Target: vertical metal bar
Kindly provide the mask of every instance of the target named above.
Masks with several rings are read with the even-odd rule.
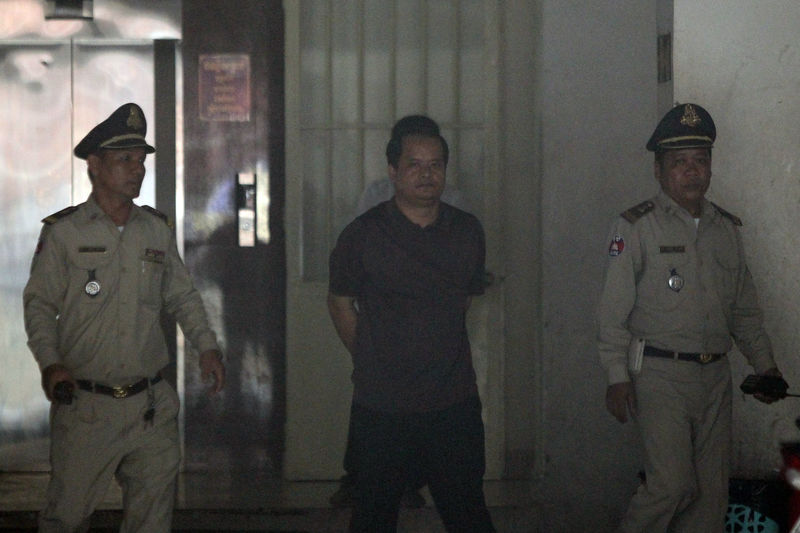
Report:
[[[333,155],[334,97],[333,92],[334,88],[333,77],[334,31],[333,27],[334,11],[333,7],[335,0],[328,0],[327,7],[326,27],[327,33],[327,63],[325,84],[329,88],[326,92],[328,100],[326,124],[322,125],[323,130],[326,134],[326,174],[325,178],[327,196],[326,201],[326,224],[325,233],[328,237],[328,247],[331,248],[337,236],[333,235],[333,204],[332,200],[333,194],[333,178],[332,174],[333,162]]]
[[[305,249],[308,245],[305,241],[304,229],[303,184],[305,177],[301,158],[297,154],[302,143],[302,135],[303,125],[300,120],[301,74],[304,60],[301,48],[302,3],[294,0],[284,0],[285,24],[286,31],[285,44],[285,96],[286,100],[285,131],[286,161],[285,176],[300,176],[298,180],[286,179],[286,240],[287,290],[305,278]]]
[[[361,185],[362,191],[365,184],[364,170],[365,142],[365,91],[365,41],[365,20],[366,14],[363,0],[358,1],[359,16],[357,18],[359,25],[357,29],[358,67],[358,88],[357,103],[358,113],[357,128],[359,149],[358,166],[358,171],[361,177]]]
[[[456,92],[454,100],[454,123],[453,127],[457,132],[461,123],[460,117],[461,85],[462,81],[461,74],[462,27],[463,11],[463,3],[459,0],[453,0],[453,7],[456,13],[455,20],[455,41],[454,45],[455,61],[455,88]]]
[[[462,29],[463,5],[460,0],[453,0],[453,7],[456,11],[455,22],[455,45],[454,43],[455,69],[455,95],[453,106],[454,123],[452,127],[452,134],[453,138],[451,142],[453,148],[450,153],[455,156],[455,179],[452,184],[457,187],[459,174],[458,172],[460,165],[459,161],[461,130],[462,125],[461,118],[461,93],[462,81],[461,77],[462,73],[461,65],[462,35]]]
[[[183,168],[184,150],[183,121],[184,117],[183,110],[183,65],[180,41],[175,41],[175,83],[174,92],[176,101],[175,110],[175,156],[176,160],[175,179],[175,214],[176,238],[179,252],[182,258],[184,253],[185,188]],[[186,379],[185,378],[185,357],[186,351],[185,338],[182,331],[178,329],[176,347],[176,390],[182,404],[184,404]],[[181,448],[181,456],[185,458],[185,410],[181,409],[178,415],[179,433],[179,440]]]
[[[75,116],[76,112],[75,107],[75,90],[74,86],[75,70],[75,43],[74,39],[70,39],[69,43],[70,77],[70,85],[69,89],[70,93],[71,110],[70,125],[70,140],[74,142],[75,136]],[[71,171],[70,181],[71,185],[70,190],[70,204],[75,206],[78,202],[75,193],[76,187],[75,185],[77,177],[74,170],[75,166],[74,164],[70,165]]]
[[[182,238],[183,232],[177,221],[176,193],[177,189],[176,169],[178,168],[176,150],[177,143],[176,126],[177,93],[176,88],[176,40],[154,40],[153,47],[154,103],[154,138],[157,154],[155,161],[155,207],[164,213],[175,222],[175,227],[180,237],[178,243],[182,254],[183,245]],[[161,321],[170,357],[170,361],[174,363],[174,376],[171,371],[167,373],[168,380],[176,387],[180,400],[184,400],[184,341],[182,333],[177,328],[175,320],[163,315]],[[179,444],[183,452],[185,441],[185,422],[183,409],[178,416]]]
[[[398,44],[399,33],[398,26],[398,12],[399,8],[397,2],[393,2],[392,19],[389,25],[392,32],[390,55],[390,92],[389,97],[390,101],[386,104],[391,106],[392,112],[391,118],[395,120],[398,116],[397,79],[397,66]]]
[[[175,55],[175,40],[154,40],[154,92],[155,98],[154,107],[155,111],[154,124],[157,125],[154,138],[157,149],[157,155],[155,163],[155,198],[156,208],[175,220],[176,184],[176,165],[175,140],[176,136]]]
[[[154,111],[153,124],[155,128],[154,137],[157,150],[155,161],[155,207],[164,213],[174,222],[176,211],[176,160],[175,149],[176,127],[175,111],[176,107],[175,86],[175,40],[155,40],[153,44],[154,94]],[[162,320],[171,359],[177,360],[176,348],[176,326],[174,320]]]
[[[426,14],[421,21],[422,31],[422,41],[421,45],[423,53],[422,54],[420,69],[423,75],[422,86],[422,99],[424,112],[428,115],[428,109],[429,59],[429,49],[430,47],[428,33],[428,20],[432,17],[426,0],[419,0],[420,4],[417,12]]]

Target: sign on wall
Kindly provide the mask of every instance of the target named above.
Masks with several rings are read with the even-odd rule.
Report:
[[[251,99],[250,92],[250,59],[248,54],[212,54],[214,55],[199,55],[199,111],[201,120],[210,121],[245,122],[250,120]]]

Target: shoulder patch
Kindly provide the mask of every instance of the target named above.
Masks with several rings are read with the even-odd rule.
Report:
[[[712,202],[711,203],[713,206],[722,216],[727,218],[733,222],[737,226],[742,226],[743,224],[742,220],[736,216],[727,211],[716,204]]]
[[[76,206],[70,206],[46,217],[41,221],[47,225],[51,225],[59,220],[77,211],[78,207]]]
[[[149,213],[161,219],[172,229],[174,229],[174,225],[167,215],[156,209],[147,205],[143,205],[142,208]]]
[[[620,214],[620,216],[631,223],[635,222],[640,218],[655,208],[655,204],[651,200],[647,200],[627,210]]]

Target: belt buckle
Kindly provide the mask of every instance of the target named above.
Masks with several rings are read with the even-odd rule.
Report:
[[[712,361],[713,359],[713,354],[707,353],[701,353],[699,356],[699,362],[702,364],[706,364]]]
[[[118,399],[126,398],[129,394],[129,390],[127,386],[114,386],[112,387],[113,393],[113,398]]]

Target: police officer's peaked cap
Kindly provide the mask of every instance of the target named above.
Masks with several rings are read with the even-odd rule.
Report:
[[[143,148],[147,154],[155,152],[155,148],[149,145],[145,140],[147,125],[142,109],[136,103],[126,103],[113,112],[108,118],[93,128],[78,144],[74,149],[74,153],[78,158],[85,159],[91,154],[102,149],[116,149]]]
[[[653,133],[646,146],[647,150],[655,152],[678,149],[691,148],[712,148],[716,135],[715,125],[709,113],[699,105],[690,103],[677,105],[664,115]]]

